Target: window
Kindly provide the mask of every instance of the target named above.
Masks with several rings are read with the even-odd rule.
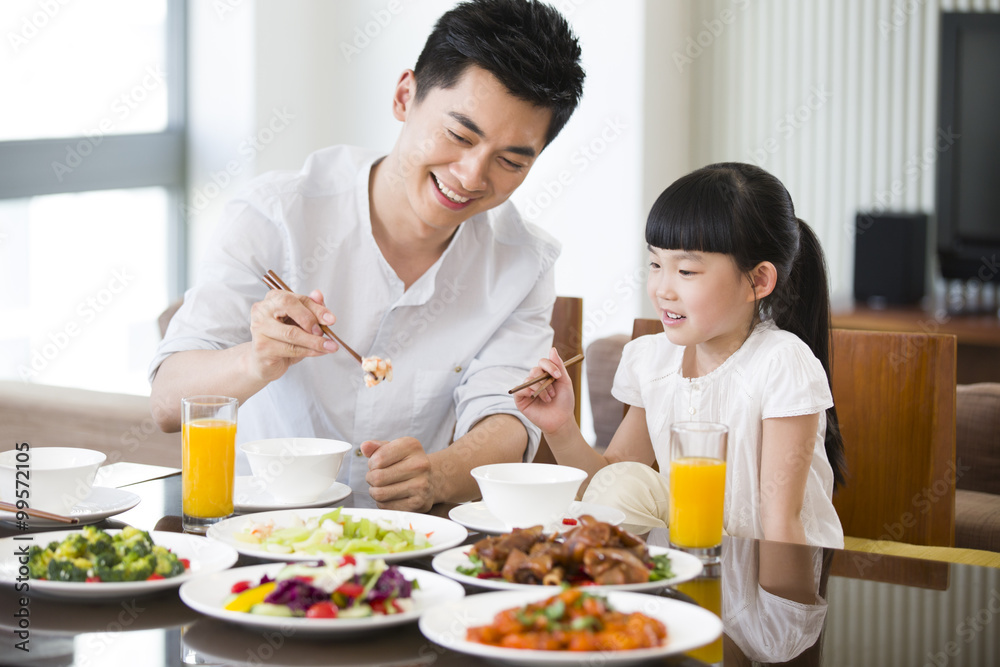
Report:
[[[183,234],[185,42],[184,0],[89,0],[84,4],[59,0],[8,0],[2,9],[5,44],[0,49],[0,81],[6,102],[0,106],[0,274],[7,294],[0,305],[0,375],[2,379],[140,394],[149,393],[145,370],[159,336],[155,318],[183,287]]]

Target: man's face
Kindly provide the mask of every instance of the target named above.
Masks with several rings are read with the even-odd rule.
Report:
[[[397,177],[402,179],[409,207],[421,225],[437,230],[453,230],[464,220],[503,203],[522,182],[543,148],[552,112],[515,98],[491,74],[477,67],[469,67],[453,88],[433,88],[418,104],[415,100],[416,84],[411,73],[404,75],[398,84],[394,101],[394,116],[405,122],[398,141],[399,161]]]

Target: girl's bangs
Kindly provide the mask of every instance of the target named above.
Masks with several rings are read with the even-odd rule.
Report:
[[[676,182],[661,194],[652,207],[647,220],[645,235],[646,242],[655,248],[733,254],[736,247],[733,203],[731,193],[731,186],[715,174],[703,172],[694,173]]]

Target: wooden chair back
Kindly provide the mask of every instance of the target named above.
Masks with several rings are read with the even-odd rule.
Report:
[[[953,335],[898,333],[834,329],[831,336],[831,371],[832,391],[845,447],[848,482],[834,493],[834,502],[847,536],[933,546],[954,546],[955,505],[956,389],[956,341]],[[635,319],[632,337],[662,332],[662,324],[656,319]]]
[[[562,359],[566,360],[582,352],[583,306],[583,299],[578,297],[557,296],[553,310],[551,325],[554,331],[553,344]],[[575,400],[574,414],[578,425],[581,417],[582,371],[583,364],[577,364],[567,370],[574,388]],[[541,463],[555,463],[555,459],[543,436],[533,461]]]
[[[956,340],[953,335],[896,333],[834,329],[831,339],[831,369],[833,394],[845,447],[847,482],[834,495],[834,502],[847,536],[933,546],[954,546],[955,511],[956,373]]]

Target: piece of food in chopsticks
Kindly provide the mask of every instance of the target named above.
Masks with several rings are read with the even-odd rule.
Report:
[[[335,560],[310,564],[289,564],[273,578],[265,576],[255,584],[248,581],[237,582],[225,602],[225,610],[284,617],[333,618],[359,618],[402,613],[413,610],[412,590],[417,587],[417,582],[406,579],[397,566],[387,566],[384,560],[346,555]]]
[[[366,386],[370,388],[375,386],[383,381],[392,381],[393,374],[391,360],[377,357],[363,357],[362,362],[362,368],[365,374],[364,378]]]
[[[541,526],[515,530],[507,534],[484,538],[473,545],[469,553],[473,567],[458,567],[459,573],[480,578],[502,578],[513,583],[551,585],[567,584],[572,586],[633,584],[668,579],[673,576],[669,558],[666,554],[651,556],[644,541],[618,527],[595,519],[589,515],[582,515],[577,526],[564,533],[545,535]]]
[[[294,516],[289,524],[284,526],[275,526],[273,521],[260,522],[249,519],[247,527],[241,532],[235,533],[234,537],[242,542],[259,545],[269,553],[299,553],[323,555],[370,554],[377,555],[419,550],[430,546],[429,539],[409,527],[398,525],[387,519],[352,518],[349,513],[342,513],[342,508],[337,508],[332,511],[306,520]]]
[[[170,578],[183,574],[189,565],[186,559],[181,559],[163,546],[155,545],[147,532],[128,526],[113,536],[92,526],[86,526],[79,532],[74,532],[60,542],[53,541],[44,548],[37,546],[30,547],[28,563],[29,578],[61,582],[129,582]]]
[[[567,589],[559,594],[542,601],[502,611],[496,615],[492,624],[468,628],[466,636],[468,641],[508,648],[540,650],[607,651],[629,650],[662,646],[667,636],[667,629],[661,621],[639,612],[624,613],[612,609],[605,597],[591,594],[580,589]]]

